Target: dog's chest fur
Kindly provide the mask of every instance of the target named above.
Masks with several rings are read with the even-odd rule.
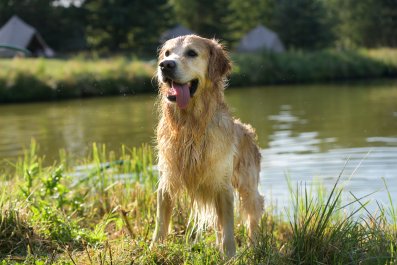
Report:
[[[166,115],[161,118],[158,131],[159,161],[160,170],[167,181],[169,188],[175,192],[185,187],[190,193],[195,193],[201,190],[207,190],[216,189],[228,181],[232,174],[233,164],[233,158],[235,150],[234,127],[233,120],[226,109],[222,109],[208,119],[206,122],[196,120],[194,116],[186,117],[180,117],[176,120],[170,121]],[[207,117],[201,117],[202,120]],[[165,131],[169,133],[161,133]]]

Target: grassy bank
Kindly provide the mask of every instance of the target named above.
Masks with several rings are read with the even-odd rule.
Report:
[[[79,58],[66,60],[48,59],[17,58],[9,60],[0,60],[0,102],[17,102],[66,99],[82,97],[112,95],[128,95],[145,92],[155,92],[152,80],[154,73],[154,68],[153,64],[136,60],[128,60],[120,57],[109,59],[86,60]]]
[[[246,55],[236,55],[234,58],[236,65],[230,83],[231,86],[263,85],[268,84],[284,84],[297,83],[320,82],[374,78],[391,77],[397,77],[397,49],[378,49],[376,50],[342,51],[330,50],[311,52],[289,52],[281,54]]]
[[[0,204],[0,264],[191,264],[395,264],[397,260],[397,209],[392,206],[386,209],[380,205],[377,213],[365,212],[365,201],[356,201],[355,206],[343,207],[341,203],[341,190],[337,185],[327,193],[319,192],[318,196],[312,196],[308,189],[301,187],[291,187],[292,209],[284,218],[272,214],[269,204],[262,221],[259,242],[255,247],[247,247],[247,232],[242,225],[234,226],[238,247],[237,256],[232,260],[226,262],[215,247],[214,231],[209,230],[195,240],[196,235],[193,226],[188,226],[189,210],[189,199],[182,196],[177,203],[172,220],[172,232],[165,244],[161,244],[150,250],[149,243],[154,228],[157,174],[153,167],[153,156],[150,148],[146,147],[130,150],[124,146],[116,153],[94,145],[90,156],[80,161],[70,161],[66,153],[61,150],[59,160],[49,167],[43,167],[43,159],[36,156],[37,148],[35,142],[15,166],[15,170],[1,173]],[[355,209],[362,211],[367,216],[361,219],[353,215]],[[236,224],[241,220],[236,216]]]
[[[155,70],[155,61],[147,62],[136,60],[130,60],[120,57],[108,59],[91,59],[87,60],[77,57],[69,60],[45,59],[24,59],[18,58],[9,60],[5,59],[0,59],[0,102],[17,102],[47,100],[55,100],[91,96],[114,95],[128,95],[138,93],[152,93],[156,91],[156,84],[153,78]],[[287,52],[283,54],[233,54],[234,68],[230,82],[230,87],[249,86],[255,86],[285,83],[320,82],[369,78],[397,77],[397,49],[378,49],[376,50],[342,51],[331,50],[312,52]]]

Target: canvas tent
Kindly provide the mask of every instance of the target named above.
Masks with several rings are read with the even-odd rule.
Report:
[[[45,56],[50,57],[54,56],[54,51],[49,47],[36,29],[26,23],[21,19],[17,16],[14,15],[0,30],[0,46],[8,47],[6,46],[22,49],[26,49],[30,51],[34,56]],[[15,55],[15,51],[8,49],[0,48],[0,56],[11,56]]]
[[[267,28],[262,25],[260,25],[248,32],[240,41],[237,47],[237,52],[254,52],[262,50],[267,50],[279,53],[285,50],[283,45],[281,41],[276,33]]]
[[[186,28],[181,25],[178,25],[173,28],[163,33],[159,39],[160,43],[163,43],[170,39],[181,36],[192,34],[194,34],[192,31]]]

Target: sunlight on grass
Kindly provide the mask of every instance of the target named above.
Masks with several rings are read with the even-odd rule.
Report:
[[[154,79],[156,70],[156,59],[148,61],[118,56],[103,59],[97,58],[86,58],[78,56],[68,59],[44,59],[26,58],[0,59],[0,102],[15,102],[64,99],[93,96],[114,95],[132,95],[138,93],[152,93],[156,91],[156,83]],[[361,50],[326,50],[309,52],[295,51],[290,51],[280,54],[266,53],[244,54],[232,54],[234,65],[230,81],[230,87],[266,85],[270,84],[312,82],[393,77],[397,76],[397,49],[363,49]]]
[[[237,215],[235,232],[238,249],[236,258],[226,261],[216,248],[214,234],[211,228],[199,237],[188,225],[190,203],[187,196],[181,196],[172,219],[172,231],[166,242],[149,249],[151,235],[154,228],[155,210],[155,193],[158,177],[151,148],[147,145],[130,149],[123,145],[118,152],[108,150],[104,145],[93,144],[91,155],[80,162],[70,161],[66,153],[61,150],[59,161],[48,167],[42,166],[43,159],[37,156],[38,145],[33,140],[30,147],[15,166],[15,176],[1,176],[2,187],[0,191],[0,259],[4,260],[1,264],[131,264],[244,264],[395,264],[397,260],[397,210],[390,195],[390,206],[379,205],[375,213],[366,208],[366,202],[354,197],[353,211],[342,205],[341,196],[343,189],[337,180],[331,190],[317,189],[301,184],[294,186],[290,182],[291,208],[287,213],[288,221],[267,211],[262,218],[258,243],[252,246],[247,245],[247,232]]]

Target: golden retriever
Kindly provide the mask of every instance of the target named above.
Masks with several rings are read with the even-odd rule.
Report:
[[[159,84],[159,98],[160,118],[157,130],[157,141],[160,176],[157,198],[157,211],[156,226],[152,243],[165,239],[168,229],[175,196],[185,190],[193,201],[193,205],[198,214],[198,221],[212,221],[216,234],[216,240],[223,252],[230,257],[234,255],[236,250],[234,236],[234,188],[238,191],[240,202],[240,209],[248,225],[249,237],[253,238],[263,211],[263,198],[258,191],[258,186],[260,167],[260,153],[255,141],[256,136],[253,128],[232,117],[224,100],[224,93],[226,78],[231,70],[231,63],[227,53],[217,41],[203,38],[195,35],[188,35],[168,40],[159,51],[159,62],[157,76]]]

